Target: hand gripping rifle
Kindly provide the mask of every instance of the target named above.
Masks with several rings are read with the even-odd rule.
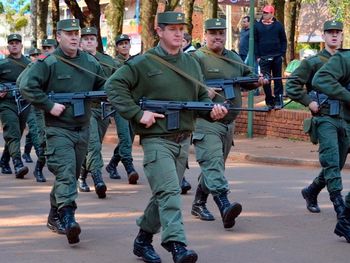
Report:
[[[207,102],[187,101],[170,101],[154,100],[150,100],[143,98],[139,100],[139,104],[142,110],[146,110],[158,113],[166,114],[167,126],[167,130],[174,130],[179,128],[179,124],[180,120],[179,117],[179,113],[181,110],[202,111],[211,111],[216,103]],[[268,109],[264,108],[248,108],[234,107],[229,103],[217,103],[225,107],[226,107],[228,111],[247,111],[268,112]]]
[[[20,89],[17,86],[15,82],[4,82],[0,83],[0,93],[10,93],[12,97],[14,97],[17,107],[18,116],[20,114],[27,109],[30,105],[30,104],[25,101],[22,97],[20,93]]]

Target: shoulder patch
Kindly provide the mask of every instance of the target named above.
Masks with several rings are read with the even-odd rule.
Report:
[[[44,62],[49,66],[57,62],[57,58],[54,55],[50,54],[46,54],[44,58],[40,59],[37,60],[40,62]]]

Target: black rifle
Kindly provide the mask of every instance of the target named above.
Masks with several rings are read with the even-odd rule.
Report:
[[[9,92],[11,92],[14,97],[15,93],[19,92],[19,88],[17,86],[15,82],[1,82],[0,85],[0,93]]]
[[[115,108],[113,107],[111,103],[107,102],[103,101],[105,102],[101,102],[102,116],[101,115],[102,120],[104,120],[109,117],[116,112]]]
[[[22,97],[20,93],[20,91],[15,82],[3,82],[1,83],[0,84],[0,93],[8,92],[10,93],[12,97],[14,97],[17,107],[18,116],[20,114],[30,106]]]
[[[49,101],[50,99],[52,102],[63,103],[61,104],[68,103],[73,105],[74,116],[77,117],[84,115],[85,113],[84,101],[86,100],[95,101],[107,100],[107,95],[105,91],[90,91],[89,92],[85,92],[63,93],[58,93],[50,92],[48,95]]]
[[[317,102],[319,106],[319,109],[326,106],[327,104],[329,107],[329,115],[332,116],[338,116],[340,113],[340,101],[335,99],[331,99],[325,94],[313,90],[309,92],[309,96],[313,99],[312,100]]]
[[[206,81],[205,84],[210,87],[214,88],[218,88],[224,91],[225,96],[225,100],[226,99],[230,100],[235,98],[234,90],[233,88],[238,85],[239,86],[246,84],[250,84],[258,82],[259,78],[258,76],[254,77],[248,77],[238,77],[230,79],[211,79]],[[296,77],[265,77],[265,79],[270,80],[268,81],[275,80],[292,79],[296,79]]]
[[[146,110],[158,113],[166,114],[167,126],[167,130],[174,130],[179,128],[179,111],[183,110],[198,111],[211,111],[216,103],[207,102],[187,101],[169,101],[153,100],[149,100],[144,98],[139,100],[139,104],[142,110]],[[247,111],[268,112],[268,108],[249,108],[233,107],[232,104],[226,103],[220,103],[219,105],[226,107],[228,111]]]

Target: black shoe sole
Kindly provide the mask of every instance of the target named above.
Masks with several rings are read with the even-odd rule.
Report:
[[[95,191],[98,197],[98,198],[102,199],[106,198],[106,193],[107,189],[106,185],[104,185],[97,187],[95,185]]]
[[[214,217],[210,218],[201,216],[202,215],[198,212],[193,210],[191,210],[191,214],[196,217],[203,221],[214,221],[215,219]]]
[[[237,203],[233,203],[231,208],[229,212],[225,214],[224,218],[223,219],[224,229],[231,228],[235,225],[235,220],[240,214],[242,210],[242,208],[241,204]]]
[[[128,175],[128,180],[129,184],[137,184],[137,182],[139,178],[139,176],[137,172],[133,172],[129,174]]]
[[[64,235],[66,234],[65,230],[59,230],[57,227],[53,225],[48,222],[47,223],[47,227],[53,232],[59,234]]]
[[[306,207],[309,212],[314,213],[319,213],[321,212],[319,208],[309,207],[307,203],[306,206]],[[303,189],[302,188],[301,193],[305,201],[309,199],[309,196],[308,198],[306,191],[305,193],[305,189]],[[315,209],[312,209],[313,208]]]
[[[142,258],[143,261],[147,263],[161,263],[161,259],[151,260],[143,258],[142,253],[142,252],[135,248],[133,250],[134,255],[136,255],[138,257]]]
[[[334,233],[339,236],[342,237],[344,237],[349,244],[350,242],[350,236],[345,235],[343,232],[344,231],[342,231],[337,228],[338,224],[337,225],[335,229],[334,228]]]
[[[198,256],[195,252],[194,254],[187,255],[187,256],[183,258],[179,261],[175,262],[178,263],[193,263],[197,262],[198,258]]]
[[[29,171],[28,167],[24,166],[25,167],[21,168],[20,172],[15,174],[16,178],[19,179],[23,179],[24,177]]]
[[[181,193],[182,195],[187,194],[188,191],[191,190],[192,187],[191,186],[187,186],[182,188],[181,189]]]
[[[75,244],[80,242],[79,235],[81,233],[81,229],[79,225],[79,224],[75,223],[70,229],[67,230],[66,228],[66,234],[68,241],[69,244]]]

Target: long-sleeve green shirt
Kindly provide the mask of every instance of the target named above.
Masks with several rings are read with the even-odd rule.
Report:
[[[180,75],[161,63],[148,56],[149,53],[160,57],[199,81],[203,80],[199,64],[189,55],[181,52],[176,55],[168,55],[159,45],[145,53],[125,62],[125,64],[108,79],[105,86],[109,99],[112,104],[124,118],[131,120],[137,134],[148,135],[155,135],[171,133],[183,131],[193,131],[196,113],[192,111],[180,111],[180,128],[175,131],[169,131],[166,127],[166,119],[157,119],[156,123],[149,128],[145,128],[145,125],[141,124],[140,120],[143,115],[143,111],[138,104],[139,100],[144,97],[154,100],[183,101],[194,101],[211,102],[208,96],[207,90],[203,87]],[[209,115],[207,111],[205,115]]]
[[[106,78],[100,65],[94,57],[86,52],[78,51],[77,56],[73,58],[67,57],[59,47],[53,53],[42,59],[30,65],[27,71],[21,76],[21,80],[19,84],[21,92],[24,98],[35,106],[45,111],[45,121],[47,126],[56,126],[65,128],[82,127],[89,125],[91,110],[90,104],[85,100],[85,114],[82,116],[74,117],[73,108],[71,104],[65,104],[66,108],[59,117],[54,116],[49,113],[53,107],[54,102],[50,101],[47,95],[49,92],[62,93],[83,92],[97,90],[102,90]],[[65,60],[69,61],[69,63],[64,61]]]

